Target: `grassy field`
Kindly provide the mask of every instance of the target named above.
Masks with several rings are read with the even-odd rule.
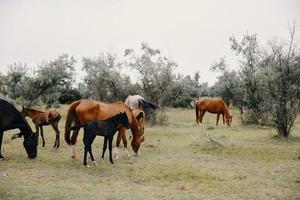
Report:
[[[234,116],[232,127],[227,127],[222,124],[215,126],[216,115],[206,113],[202,127],[196,125],[194,110],[178,109],[169,109],[165,111],[168,117],[168,126],[147,126],[145,133],[146,139],[141,148],[139,157],[127,157],[124,151],[120,151],[120,159],[116,161],[114,165],[110,164],[107,151],[104,162],[99,160],[102,149],[103,138],[99,137],[94,142],[93,151],[97,158],[98,166],[94,166],[89,160],[90,169],[82,166],[83,152],[82,131],[76,147],[78,159],[74,161],[70,159],[70,149],[66,144],[63,138],[63,131],[65,115],[67,107],[62,107],[60,111],[64,117],[60,123],[61,137],[61,147],[57,150],[52,149],[54,142],[54,131],[49,127],[45,128],[46,147],[38,146],[38,158],[34,160],[29,160],[22,145],[23,139],[10,141],[11,136],[14,131],[6,132],[4,136],[2,152],[6,159],[0,162],[0,199],[300,199],[300,117],[298,117],[290,138],[286,140],[275,138],[276,132],[266,127],[248,126],[241,126],[237,111],[231,111]],[[216,145],[211,142],[207,134],[214,140],[222,145]],[[132,134],[127,130],[127,136]]]

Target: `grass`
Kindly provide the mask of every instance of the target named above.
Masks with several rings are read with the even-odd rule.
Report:
[[[2,152],[6,159],[0,162],[0,199],[300,199],[300,117],[296,119],[296,124],[289,139],[281,139],[274,137],[277,133],[270,128],[254,126],[241,126],[237,111],[233,109],[234,120],[231,128],[221,124],[215,126],[216,116],[208,113],[204,117],[202,126],[196,126],[194,110],[180,109],[166,109],[168,120],[167,126],[147,126],[145,133],[146,139],[141,148],[139,157],[127,157],[124,151],[120,151],[120,159],[116,161],[114,165],[109,164],[108,151],[104,161],[99,161],[103,139],[99,137],[94,141],[93,150],[97,158],[98,165],[87,168],[82,166],[83,152],[82,131],[76,147],[78,159],[74,161],[70,159],[70,149],[66,144],[61,133],[61,147],[57,150],[52,149],[54,141],[54,131],[49,127],[45,127],[46,147],[38,147],[38,158],[34,160],[28,160],[22,144],[22,139],[9,141],[13,131],[5,132],[4,137]],[[62,133],[67,107],[61,107],[60,112],[63,116],[59,126]],[[222,145],[212,144],[206,134],[209,134],[211,138]]]

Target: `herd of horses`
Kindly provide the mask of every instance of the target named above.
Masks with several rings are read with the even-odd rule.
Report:
[[[122,139],[125,149],[127,149],[127,141],[125,133],[125,129],[131,129],[132,135],[131,146],[136,156],[143,141],[144,141],[145,119],[145,114],[144,109],[150,108],[155,109],[159,107],[147,101],[139,95],[129,95],[125,102],[120,101],[110,104],[90,99],[84,99],[75,101],[69,105],[65,125],[65,140],[67,144],[73,147],[72,156],[74,160],[76,156],[74,146],[76,144],[78,135],[80,128],[84,129],[83,141],[85,146],[84,151],[84,159],[83,164],[87,167],[87,153],[89,153],[90,157],[94,164],[96,163],[92,153],[92,144],[96,136],[99,135],[104,137],[103,150],[101,158],[103,159],[108,143],[109,149],[109,158],[111,163],[113,163],[112,152],[112,144],[114,135],[118,131],[116,146],[115,158],[118,159],[118,149]],[[48,111],[44,112],[30,108],[22,108],[21,112],[16,109],[13,105],[4,100],[0,99],[0,160],[4,159],[1,153],[2,142],[3,138],[3,132],[12,129],[20,129],[19,133],[13,135],[12,139],[24,137],[23,145],[30,159],[37,157],[38,136],[40,132],[42,139],[42,146],[46,146],[43,133],[43,126],[48,125],[52,126],[56,134],[54,148],[59,148],[60,144],[58,124],[62,116],[57,111]],[[231,125],[232,117],[229,113],[227,104],[221,98],[206,98],[197,101],[195,105],[196,115],[196,122],[202,124],[203,117],[206,111],[217,114],[217,120],[216,124],[217,126],[221,114],[223,118],[223,124]],[[27,116],[31,118],[37,131],[34,133],[25,118]]]

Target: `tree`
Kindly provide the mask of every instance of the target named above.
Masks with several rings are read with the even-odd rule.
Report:
[[[249,35],[248,32],[239,43],[234,36],[230,37],[231,48],[237,55],[241,56],[239,78],[240,76],[242,86],[244,90],[244,98],[241,102],[247,111],[246,122],[256,124],[261,124],[264,119],[264,115],[265,111],[263,104],[263,80],[257,77],[260,71],[259,67],[262,60],[262,54],[259,46],[257,40],[256,34]]]
[[[265,61],[266,66],[265,70],[265,74],[267,78],[267,84],[270,96],[272,100],[272,106],[270,112],[272,119],[272,125],[276,130],[279,136],[288,137],[291,129],[298,114],[300,110],[300,100],[299,96],[300,92],[300,60],[299,49],[297,53],[294,43],[295,25],[290,30],[290,40],[288,44],[287,43],[279,44],[275,42],[271,43],[271,53],[267,57]]]
[[[120,100],[124,100],[129,94],[134,93],[136,86],[132,85],[129,76],[124,75],[119,72],[122,63],[118,61],[118,57],[114,54],[108,53],[101,53],[98,57],[93,59],[87,57],[83,58],[83,69],[86,73],[86,76],[84,77],[84,81],[89,91],[89,94],[85,94],[93,98],[98,99],[102,101],[109,102],[114,102]]]
[[[141,45],[142,55],[138,56],[132,49],[126,49],[125,54],[129,59],[127,65],[138,73],[138,79],[140,84],[142,88],[143,94],[146,98],[160,106],[169,105],[170,100],[172,97],[172,93],[176,88],[176,81],[179,77],[174,74],[174,69],[178,66],[175,62],[166,57],[161,54],[160,50],[151,48],[148,44],[142,43]]]
[[[232,70],[228,70],[227,65],[225,58],[220,58],[220,60],[219,61],[212,64],[210,70],[213,71],[217,71],[221,73],[221,75],[217,77],[218,81],[216,82],[212,88],[214,96],[218,96],[222,98],[227,104],[228,105],[233,104],[233,106],[237,107],[240,111],[242,121],[244,124],[244,116],[243,118],[244,109],[245,101],[244,103],[245,95],[245,89],[243,86],[241,79],[236,71]]]
[[[10,88],[9,92],[9,96],[13,99],[19,101],[29,107],[36,103],[40,99],[49,106],[56,104],[58,100],[61,89],[65,87],[70,85],[73,81],[75,59],[65,54],[50,62],[45,62],[38,66],[38,69],[33,71],[34,72],[30,74],[28,69],[26,65],[18,63],[11,66],[7,76],[8,81],[7,82],[8,88]]]

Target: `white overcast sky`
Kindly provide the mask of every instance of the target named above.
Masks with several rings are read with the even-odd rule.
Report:
[[[210,65],[221,57],[226,56],[231,68],[236,68],[236,62],[230,49],[229,37],[233,35],[240,39],[246,32],[258,34],[259,41],[264,45],[266,41],[275,38],[288,39],[289,33],[288,24],[296,20],[296,39],[300,40],[300,0],[177,0],[76,0],[0,0],[0,69],[2,73],[6,72],[9,65],[18,62],[27,63],[29,67],[35,67],[44,60],[53,59],[64,53],[74,56],[77,60],[77,74],[81,69],[81,60],[83,56],[95,57],[101,52],[106,51],[115,52],[122,56],[125,48],[131,48],[138,50],[142,41],[146,42],[152,47],[160,49],[162,53],[178,63],[177,71],[185,75],[191,75],[200,70],[201,81],[213,84],[219,74],[209,71]]]

